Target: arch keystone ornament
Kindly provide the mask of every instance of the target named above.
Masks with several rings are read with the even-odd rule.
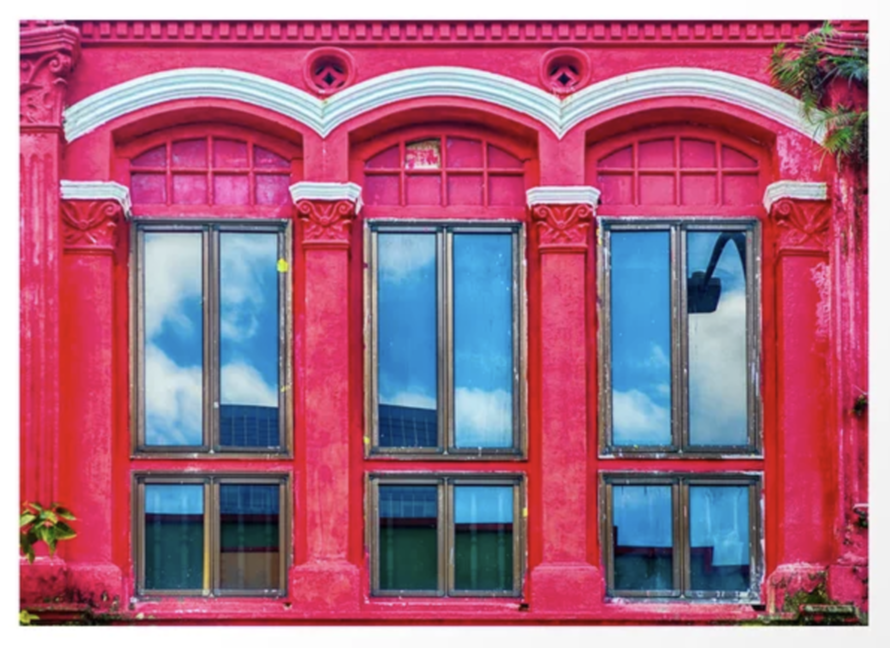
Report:
[[[539,250],[553,252],[584,252],[587,248],[587,235],[591,219],[594,215],[600,192],[592,187],[537,187],[527,191],[527,199],[533,220],[536,224],[539,238]]]
[[[353,183],[300,182],[289,187],[298,217],[304,218],[303,247],[348,247],[351,224],[361,209],[361,188]]]

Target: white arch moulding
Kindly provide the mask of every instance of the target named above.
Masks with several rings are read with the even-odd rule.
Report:
[[[676,67],[645,70],[603,80],[561,100],[539,88],[499,74],[462,67],[437,66],[408,69],[375,77],[321,100],[295,87],[256,74],[225,68],[186,68],[150,74],[113,86],[87,97],[66,109],[64,114],[65,136],[70,142],[121,116],[168,101],[201,98],[229,99],[268,109],[306,125],[324,137],[348,120],[374,109],[404,100],[434,97],[458,97],[490,103],[529,116],[546,126],[560,138],[584,120],[606,110],[642,100],[666,97],[704,97],[743,107],[795,130],[821,144],[824,133],[802,117],[800,101],[770,86],[741,76],[707,69]]]

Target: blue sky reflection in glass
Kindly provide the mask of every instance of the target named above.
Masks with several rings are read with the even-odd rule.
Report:
[[[453,247],[454,287],[454,337],[455,447],[510,448],[513,444],[513,287],[512,234],[455,234]]]
[[[672,489],[666,485],[637,485],[619,486],[612,487],[613,504],[612,529],[614,564],[614,588],[621,590],[669,590],[673,588],[672,569],[673,562]]]
[[[455,524],[509,524],[513,522],[513,506],[514,502],[513,487],[509,486],[468,486],[456,485],[454,489]]]
[[[749,490],[747,486],[728,485],[724,486],[691,486],[689,499],[690,513],[691,586],[695,590],[715,590],[744,591],[750,587]]]
[[[712,276],[721,282],[721,291],[716,310],[710,313],[689,313],[688,318],[689,393],[689,439],[691,445],[747,445],[747,389],[746,368],[747,360],[746,329],[747,314],[746,281],[740,255],[735,244],[730,241],[724,247]],[[687,275],[706,270],[720,232],[702,232],[687,232]]]
[[[671,368],[670,363],[671,341],[670,270],[669,262],[670,240],[668,231],[627,232],[612,231],[610,248],[611,278],[611,332],[612,444],[616,446],[667,446],[671,444]]]
[[[243,447],[261,445],[276,447],[280,443],[277,434],[270,438],[256,429],[267,412],[277,414],[279,393],[278,274],[278,235],[274,233],[246,233],[224,232],[220,234],[220,375],[221,422],[231,411],[256,410],[256,415],[240,415],[228,422],[232,437],[220,440],[226,445]]]
[[[202,235],[196,232],[146,232],[145,237],[145,372],[146,444],[153,446],[198,446],[202,444],[203,346]],[[234,405],[277,409],[279,388],[278,371],[278,235],[274,233],[240,233],[222,232],[220,236],[220,382],[222,407]],[[234,445],[252,445],[235,441]]]
[[[202,234],[195,232],[182,233],[148,232],[144,236],[145,257],[144,261],[145,399],[145,443],[152,446],[202,446],[203,362],[202,245]]]
[[[378,252],[378,398],[380,405],[407,408],[406,416],[417,409],[432,411],[437,410],[437,318],[436,235],[431,233],[380,233],[377,240]],[[401,438],[399,442],[413,444],[431,440],[428,435],[409,435]]]

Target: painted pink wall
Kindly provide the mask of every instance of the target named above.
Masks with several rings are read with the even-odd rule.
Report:
[[[554,47],[574,46],[590,56],[590,83],[640,69],[677,65],[723,70],[768,84],[766,61],[775,42],[808,32],[819,23],[654,23],[558,24],[448,25],[318,24],[310,39],[301,25],[287,46],[291,25],[230,24],[227,31],[197,23],[92,23],[71,26],[23,24],[22,60],[32,62],[59,50],[76,62],[72,70],[49,70],[31,84],[67,81],[67,95],[54,97],[57,112],[21,124],[22,180],[22,499],[61,500],[78,514],[78,537],[61,545],[59,560],[22,564],[22,604],[37,605],[48,595],[131,619],[139,613],[154,621],[449,620],[474,621],[702,622],[753,619],[761,612],[743,604],[617,604],[604,601],[597,493],[599,471],[658,467],[657,462],[597,458],[595,215],[634,214],[628,205],[607,205],[581,215],[567,240],[554,238],[553,229],[573,206],[528,210],[523,204],[498,209],[382,207],[370,203],[357,215],[347,207],[328,230],[325,217],[337,204],[318,200],[263,211],[262,217],[293,217],[294,457],[270,461],[135,459],[130,458],[128,226],[115,204],[59,199],[59,179],[129,182],[128,159],[170,127],[201,137],[206,121],[281,143],[293,158],[290,181],[364,182],[363,161],[392,141],[418,134],[498,137],[524,164],[524,185],[597,185],[596,164],[605,150],[653,125],[719,140],[746,141],[761,170],[739,207],[720,208],[720,214],[757,216],[763,223],[762,287],[764,459],[732,460],[730,469],[763,471],[766,578],[762,597],[769,613],[780,612],[786,596],[826,581],[831,599],[867,609],[867,533],[857,526],[853,505],[867,502],[867,421],[850,413],[858,390],[867,391],[867,302],[867,263],[867,200],[855,202],[855,177],[838,171],[809,138],[750,111],[714,100],[664,97],[617,108],[587,119],[561,139],[527,116],[480,102],[450,98],[413,100],[374,109],[340,126],[326,138],[269,111],[226,100],[178,100],[121,117],[66,145],[60,130],[60,108],[127,79],[167,69],[216,65],[256,73],[307,90],[301,61],[316,46],[341,46],[355,59],[355,83],[407,66],[456,65],[483,69],[540,86],[540,58]],[[528,224],[528,461],[444,465],[448,470],[520,470],[528,476],[526,611],[513,599],[474,600],[418,599],[402,605],[370,597],[364,526],[364,477],[370,470],[443,470],[442,462],[394,462],[363,457],[362,220],[379,216],[509,218]],[[287,598],[128,602],[134,590],[131,527],[131,471],[200,469],[289,471],[294,483],[293,557]],[[768,214],[762,204],[763,189],[777,179],[829,183],[829,202],[779,201]],[[665,216],[695,213],[688,206],[644,206],[648,214]],[[728,467],[718,461],[690,460],[681,469],[700,472]],[[174,207],[143,211],[160,216]],[[80,31],[79,50],[68,43]]]

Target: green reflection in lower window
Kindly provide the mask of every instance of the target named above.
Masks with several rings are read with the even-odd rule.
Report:
[[[438,511],[436,486],[394,486],[380,485],[379,490],[379,587],[383,590],[436,590],[438,586]]]
[[[145,577],[144,588],[148,590],[201,590],[203,586],[203,561],[204,531],[203,486],[199,485],[145,485]]]
[[[511,591],[513,587],[513,489],[509,486],[458,486],[454,488],[455,514],[454,546],[455,576],[455,586],[456,590]]]

